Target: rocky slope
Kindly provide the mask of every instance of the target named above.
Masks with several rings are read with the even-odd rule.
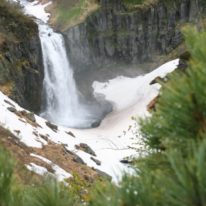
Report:
[[[0,90],[2,91],[16,101],[22,106],[33,111],[37,112],[40,110],[41,100],[41,94],[43,74],[43,68],[41,60],[41,51],[40,42],[38,36],[38,30],[36,25],[33,20],[28,17],[22,15],[19,8],[16,6],[8,5],[8,3],[1,3],[0,6]]]
[[[158,1],[154,1],[154,4],[140,6],[131,11],[127,9],[120,0],[100,0],[101,8],[87,18],[85,22],[69,29],[64,33],[67,43],[70,60],[75,70],[75,76],[79,83],[80,87],[85,88],[85,85],[81,86],[81,81],[90,81],[87,79],[103,80],[106,72],[108,78],[113,77],[114,73],[126,74],[127,75],[131,73],[128,70],[129,65],[135,65],[141,63],[149,62],[157,60],[157,56],[167,54],[174,50],[177,46],[181,44],[183,40],[180,30],[181,25],[183,25],[187,22],[196,22],[199,15],[205,12],[205,5],[204,0]],[[119,65],[126,65],[127,70],[121,71]],[[108,68],[100,73],[102,65],[103,65]],[[116,71],[112,72],[111,65],[114,65]],[[93,74],[99,70],[98,75]],[[138,71],[137,67],[143,67],[141,66],[135,66]],[[134,76],[134,72],[132,72],[132,76]],[[138,72],[136,70],[135,76]]]

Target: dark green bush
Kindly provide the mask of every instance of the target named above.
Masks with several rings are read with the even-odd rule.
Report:
[[[11,1],[4,0],[0,0],[0,33],[3,33],[8,39],[16,42],[17,41],[21,41],[26,39],[30,39],[32,37],[36,34],[38,34],[38,30],[37,26],[34,22],[31,17],[27,16],[24,15],[20,6],[20,5]]]
[[[29,202],[29,205],[32,206],[73,206],[77,205],[76,200],[72,194],[70,194],[68,187],[66,187],[63,183],[59,183],[53,178],[47,178],[43,183],[42,185],[34,187],[35,188],[30,188],[29,192],[27,194],[27,202]]]
[[[44,182],[40,185],[24,185],[14,179],[14,162],[6,151],[0,147],[0,206],[58,206],[73,206],[77,205],[78,201],[77,196],[70,192],[69,187],[64,185],[63,183],[59,183],[53,178],[46,178]]]
[[[5,206],[9,205],[11,198],[11,194],[12,180],[13,168],[14,164],[12,160],[9,157],[9,155],[4,149],[0,148],[0,200],[1,206]]]
[[[119,186],[115,186],[111,184],[107,185],[107,187],[98,188],[93,194],[89,205],[92,206],[96,205],[99,206],[104,206],[108,205],[113,206],[164,206],[206,206],[206,175],[205,171],[206,163],[206,140],[200,143],[193,141],[188,141],[185,146],[188,150],[184,151],[173,149],[162,155],[167,163],[164,168],[158,167],[157,163],[160,159],[154,156],[150,160],[144,159],[144,165],[139,166],[139,170],[135,176],[125,176]],[[151,161],[157,166],[150,168]]]

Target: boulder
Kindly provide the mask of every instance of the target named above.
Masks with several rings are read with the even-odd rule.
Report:
[[[81,159],[83,158],[81,158],[75,153],[69,150],[65,147],[64,147],[66,152],[72,155],[73,157],[73,161],[81,164],[85,164],[85,162]]]
[[[47,121],[46,124],[47,126],[55,132],[59,131],[58,130],[58,126],[51,123],[52,122]]]
[[[76,136],[70,131],[66,132],[67,134],[75,138]]]
[[[95,157],[90,157],[91,161],[92,159],[99,167],[101,165],[101,161],[98,161],[100,160],[93,158]]]
[[[92,148],[87,145],[88,144],[83,143],[78,144],[80,145],[75,145],[76,149],[81,150],[93,156],[96,156],[95,152],[91,149]]]
[[[14,113],[18,112],[17,111],[14,107],[9,107],[7,108],[10,112]]]

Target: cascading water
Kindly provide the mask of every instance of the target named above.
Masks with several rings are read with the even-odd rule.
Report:
[[[42,49],[43,56],[44,70],[45,75],[43,84],[44,88],[44,94],[46,97],[45,110],[42,114],[42,116],[56,123],[63,125],[74,127],[89,127],[92,121],[87,111],[83,107],[80,103],[77,90],[73,76],[73,72],[70,66],[66,52],[64,40],[62,35],[53,31],[48,25],[43,24],[39,24],[39,31]]]
[[[84,128],[90,127],[97,126],[100,121],[102,117],[102,112],[99,106],[86,104],[80,103],[79,96],[73,76],[73,72],[68,59],[66,51],[65,44],[63,36],[59,33],[54,32],[52,28],[48,26],[47,22],[48,20],[48,16],[41,4],[39,8],[37,8],[39,1],[30,2],[26,0],[20,0],[21,5],[24,7],[25,13],[37,17],[36,21],[38,25],[39,29],[39,38],[40,36],[42,50],[44,67],[44,72],[43,93],[45,98],[44,107],[41,116],[49,120],[54,123],[62,125],[71,127]],[[98,111],[96,114],[92,111]],[[37,12],[36,8],[40,10],[38,10]]]

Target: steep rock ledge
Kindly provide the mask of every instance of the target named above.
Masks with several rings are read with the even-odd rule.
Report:
[[[64,34],[67,42],[69,55],[71,63],[75,68],[76,77],[86,70],[93,68],[97,69],[103,65],[125,64],[130,65],[155,60],[156,55],[162,55],[167,54],[179,45],[183,40],[180,30],[180,24],[183,24],[187,22],[194,22],[197,20],[197,16],[205,11],[206,6],[204,0],[188,0],[172,1],[172,3],[165,1],[157,1],[153,4],[139,7],[132,11],[128,10],[120,0],[100,0],[101,8],[87,18],[85,22],[69,29]]]
[[[32,19],[23,15],[20,10],[17,6],[9,5],[3,3],[3,5],[0,5],[0,90],[17,102],[23,107],[31,110],[36,112],[40,112],[41,98],[41,94],[43,78],[43,69],[41,57],[41,50],[40,41],[38,35],[38,30],[37,26]]]

